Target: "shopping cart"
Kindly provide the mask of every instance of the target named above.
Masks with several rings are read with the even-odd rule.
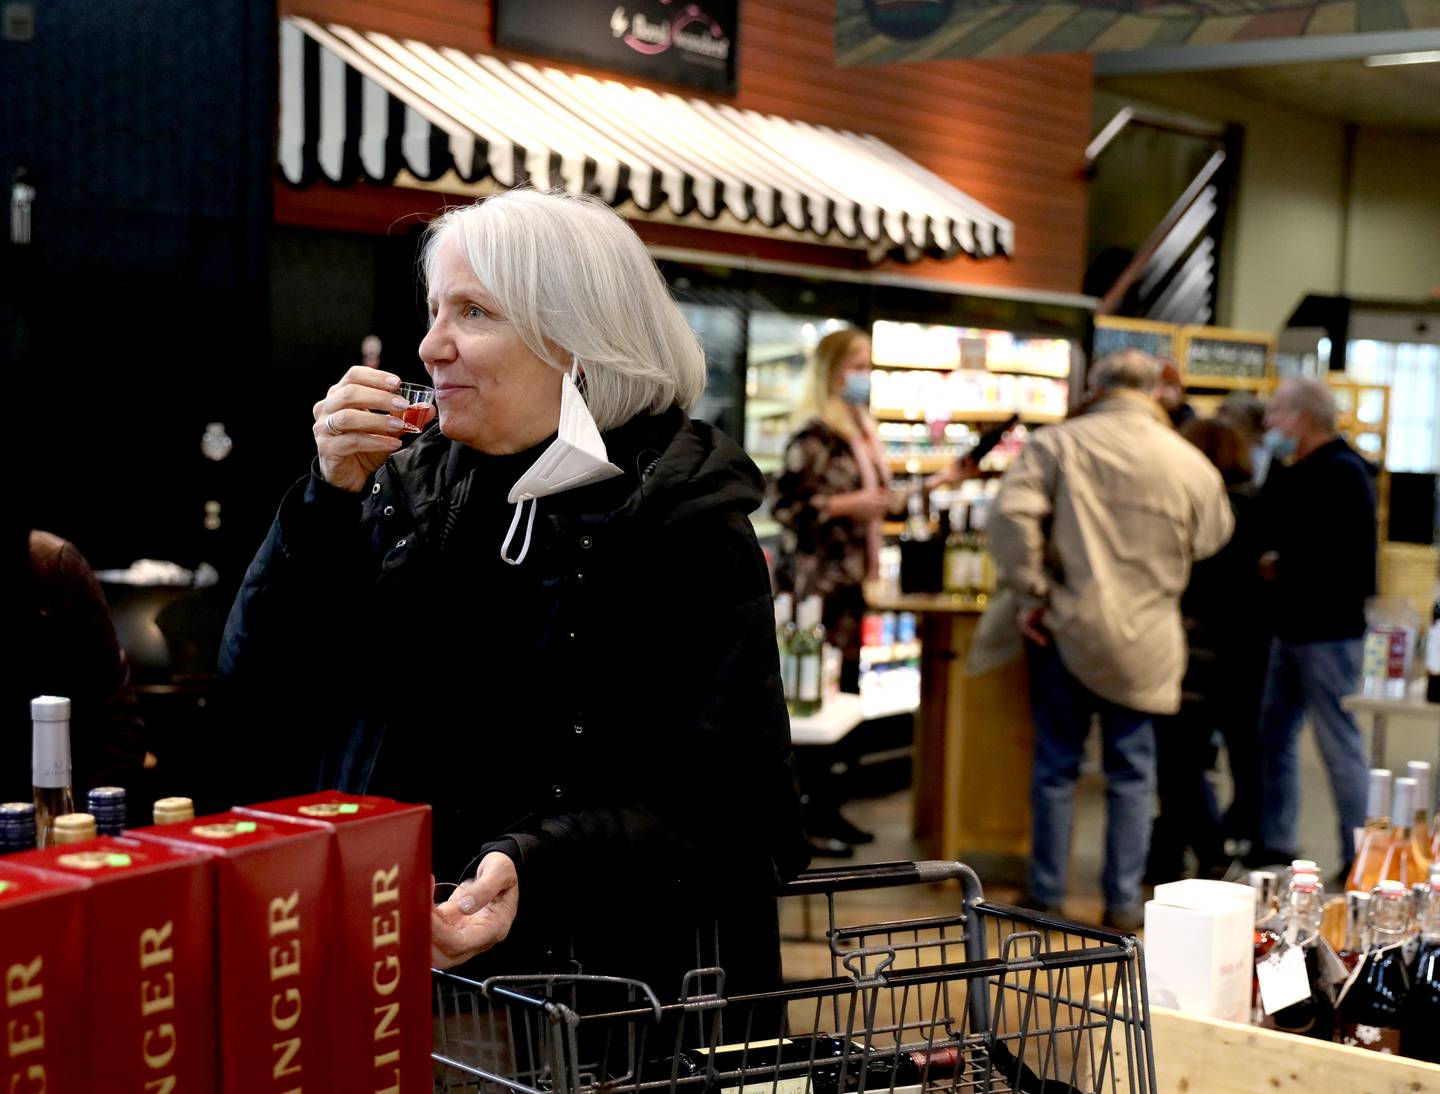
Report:
[[[1153,1093],[1156,1088],[1142,950],[1134,937],[984,900],[977,876],[961,862],[905,862],[807,872],[783,888],[783,900],[824,904],[828,927],[816,948],[830,973],[760,994],[725,995],[723,962],[689,973],[678,1001],[664,1003],[640,981],[592,975],[499,976],[480,982],[436,971],[435,1089],[499,1094],[914,1094],[924,1090],[1069,1094],[1073,1091]],[[874,923],[875,890],[912,887],[913,897],[895,893],[883,902],[937,907],[941,913]]]

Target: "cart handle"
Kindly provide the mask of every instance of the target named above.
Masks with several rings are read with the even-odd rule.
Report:
[[[918,861],[899,861],[859,866],[828,868],[806,871],[781,887],[780,896],[806,895],[885,888],[960,880],[967,900],[980,898],[981,889],[978,877],[970,867],[960,862],[937,860]]]

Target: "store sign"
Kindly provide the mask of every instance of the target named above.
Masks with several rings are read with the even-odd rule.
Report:
[[[653,80],[730,93],[736,92],[738,17],[738,0],[495,0],[497,45],[568,59]]]
[[[1248,334],[1211,328],[1192,328],[1185,331],[1181,370],[1187,378],[1215,378],[1261,380],[1266,379],[1274,340],[1263,334]]]
[[[1251,0],[1247,2],[1162,0],[1067,0],[1063,3],[1028,0],[837,0],[836,54],[839,65],[903,63],[907,61],[1065,52],[1117,53],[1162,50],[1175,57],[1174,68],[1186,67],[1182,55],[1186,49],[1240,47],[1260,42],[1433,30],[1440,26],[1440,16],[1430,4],[1327,0]]]
[[[1165,362],[1174,362],[1176,358],[1176,342],[1179,329],[1173,325],[1141,320],[1104,317],[1096,319],[1093,343],[1093,359],[1097,361],[1108,354],[1128,349],[1139,350]]]

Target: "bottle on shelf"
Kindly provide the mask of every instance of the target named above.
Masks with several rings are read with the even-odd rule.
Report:
[[[1357,842],[1354,859],[1346,885],[1347,890],[1370,892],[1380,878],[1380,871],[1390,840],[1390,809],[1392,802],[1393,774],[1387,769],[1371,768],[1369,774],[1365,825],[1361,837]]]
[[[152,818],[155,825],[164,825],[192,821],[195,817],[195,811],[192,799],[185,797],[167,797],[156,800],[153,806]]]
[[[1281,938],[1284,924],[1279,905],[1280,876],[1270,871],[1254,870],[1247,875],[1247,882],[1256,892],[1253,956],[1256,967],[1266,958]],[[1260,1007],[1258,975],[1252,973],[1252,1021],[1258,1025],[1264,1017]]]
[[[1401,1015],[1401,1054],[1433,1063],[1440,1063],[1440,988],[1440,873],[1431,874],[1417,912],[1419,927],[1419,947],[1411,978],[1411,984]]]
[[[35,811],[36,845],[44,848],[53,844],[56,818],[75,812],[71,780],[70,721],[71,705],[68,697],[40,696],[31,701],[33,732],[32,775]]]
[[[901,539],[913,542],[928,542],[931,538],[931,527],[926,508],[924,487],[917,488],[912,486],[907,498],[907,517]]]
[[[95,819],[98,835],[119,836],[126,826],[126,790],[118,787],[97,787],[90,790],[87,796],[88,811]]]
[[[977,595],[987,597],[995,591],[996,582],[994,560],[988,549],[988,535],[987,530],[990,503],[987,498],[972,503],[970,511],[970,526],[976,561],[976,581]]]
[[[1432,851],[1434,835],[1434,769],[1430,762],[1413,760],[1406,763],[1406,775],[1416,781],[1414,820],[1412,835],[1416,848],[1416,856],[1424,861],[1426,877],[1421,880],[1428,880],[1428,871],[1435,857]]]
[[[32,849],[36,848],[36,808],[33,802],[14,802],[0,804],[0,854]]]
[[[1391,833],[1380,866],[1377,882],[1398,881],[1408,892],[1413,884],[1428,877],[1429,856],[1422,858],[1413,837],[1417,783],[1412,777],[1402,777],[1394,780],[1394,790]]]
[[[796,630],[790,646],[796,663],[795,671],[796,683],[795,697],[789,708],[793,715],[804,716],[816,713],[821,708],[823,659],[825,632],[822,622],[822,602],[820,596],[807,596],[800,604],[797,614]]]
[[[53,829],[53,841],[52,845],[56,846],[76,843],[95,838],[98,834],[95,818],[88,813],[72,812],[55,818]]]
[[[945,543],[944,568],[944,591],[951,594],[970,595],[974,592],[971,558],[971,546],[965,533],[967,508],[964,502],[957,502],[951,510],[950,531]]]
[[[1345,907],[1344,938],[1337,954],[1348,970],[1353,971],[1363,958],[1367,948],[1368,911],[1371,894],[1355,891],[1347,891],[1345,895]]]
[[[793,617],[793,593],[783,592],[776,595],[774,602],[774,613],[781,678],[785,696],[789,701],[796,693],[796,660],[792,648],[796,627]]]
[[[1292,878],[1281,937],[1266,959],[1266,964],[1285,961],[1287,951],[1298,949],[1301,953],[1308,993],[1293,1002],[1283,1005],[1265,1014],[1262,1023],[1267,1027],[1315,1038],[1330,1040],[1333,1036],[1335,1016],[1334,1008],[1321,963],[1321,930],[1325,902],[1323,885],[1316,874],[1299,872]],[[1261,996],[1262,1010],[1266,994],[1262,987]]]
[[[1385,1053],[1400,1052],[1401,1013],[1409,987],[1404,944],[1409,933],[1409,887],[1394,880],[1384,880],[1372,891],[1369,909],[1368,931],[1370,948],[1358,970],[1347,984],[1338,1004],[1338,1036],[1341,1043]]]

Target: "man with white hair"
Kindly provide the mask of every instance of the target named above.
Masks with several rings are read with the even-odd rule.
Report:
[[[1103,734],[1108,813],[1103,881],[1106,925],[1131,931],[1142,923],[1141,883],[1149,844],[1155,787],[1154,716],[1177,712],[1187,651],[1179,607],[1193,561],[1216,553],[1232,534],[1233,517],[1219,473],[1200,452],[1177,435],[1153,395],[1161,366],[1151,356],[1130,349],[1101,357],[1091,369],[1091,402],[1084,414],[1038,432],[1003,478],[988,531],[1000,584],[1020,597],[1020,626],[1027,640],[1035,737],[1032,785],[1032,844],[1027,903],[1042,910],[1057,911],[1065,894],[1074,789],[1092,719],[1098,714]]]
[[[1246,858],[1253,863],[1289,862],[1296,854],[1300,793],[1298,738],[1303,716],[1308,712],[1329,777],[1339,822],[1342,859],[1348,863],[1354,856],[1353,831],[1364,824],[1368,763],[1361,733],[1352,716],[1341,707],[1341,698],[1357,689],[1361,668],[1366,599],[1375,594],[1377,550],[1376,492],[1371,467],[1337,434],[1335,398],[1327,383],[1313,378],[1289,378],[1280,384],[1266,413],[1266,444],[1283,464],[1271,470],[1260,501],[1268,550],[1261,569],[1274,591],[1275,633],[1260,719],[1263,808],[1260,826],[1261,845]]]

